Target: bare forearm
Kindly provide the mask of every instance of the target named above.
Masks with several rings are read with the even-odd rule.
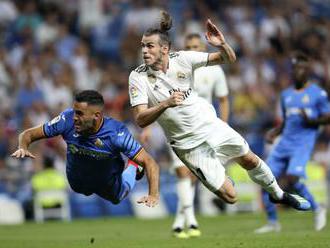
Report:
[[[219,106],[220,117],[224,122],[228,122],[229,116],[229,111],[230,113],[229,107],[229,103],[228,99],[224,100],[220,100],[219,103],[220,103]]]
[[[169,107],[166,101],[162,102],[157,105],[147,109],[137,115],[136,120],[137,124],[142,128],[146,127],[147,126],[156,121],[163,112]]]
[[[233,63],[236,61],[236,55],[234,51],[230,46],[230,45],[226,42],[216,48],[220,49],[219,50],[218,52],[212,53],[209,54],[209,58],[208,65],[224,64],[228,64]]]
[[[149,195],[156,196],[160,195],[159,194],[159,169],[155,161],[151,158],[150,159],[146,165],[145,167],[147,176],[147,178],[149,185]]]
[[[315,119],[311,119],[309,120],[310,124],[317,125],[325,125],[330,124],[330,115],[326,115]]]
[[[24,131],[19,135],[18,142],[18,146],[19,148],[28,149],[29,145],[35,141],[39,140],[45,137],[41,126],[38,127],[32,128],[31,128]]]

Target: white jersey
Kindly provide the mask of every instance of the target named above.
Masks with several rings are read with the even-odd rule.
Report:
[[[129,94],[132,107],[143,104],[148,104],[149,107],[155,106],[161,102],[167,100],[173,92],[180,91],[185,93],[185,98],[182,105],[166,109],[157,120],[163,129],[170,145],[177,148],[184,149],[190,149],[196,147],[209,138],[212,134],[213,127],[218,120],[213,106],[204,99],[198,96],[194,88],[193,74],[194,70],[202,66],[206,66],[208,57],[207,53],[188,51],[182,51],[169,54],[169,66],[166,73],[160,70],[156,72],[146,65],[142,65],[130,73],[129,80]]]
[[[214,66],[200,67],[194,71],[194,87],[200,97],[202,97],[208,101],[209,103],[213,103],[212,102],[213,92],[215,97],[223,97],[228,95],[228,89],[226,80],[224,72],[222,69],[218,64]]]

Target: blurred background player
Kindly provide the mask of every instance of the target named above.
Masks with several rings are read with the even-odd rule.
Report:
[[[129,94],[135,120],[138,125],[143,128],[156,121],[160,124],[171,146],[180,159],[206,187],[224,201],[231,204],[236,202],[237,198],[233,183],[226,175],[223,165],[230,161],[234,161],[240,164],[248,173],[251,179],[270,193],[273,202],[286,204],[298,210],[310,210],[310,203],[301,197],[284,192],[279,186],[269,167],[257,156],[252,152],[244,138],[224,122],[217,117],[213,106],[204,99],[198,96],[194,90],[193,81],[193,71],[199,67],[236,62],[236,55],[218,28],[208,19],[206,23],[206,38],[208,43],[217,49],[217,52],[207,53],[192,51],[182,51],[170,53],[171,43],[168,32],[172,26],[172,20],[170,15],[163,10],[159,28],[150,28],[144,34],[141,41],[143,59],[144,63],[131,72],[129,78]]]
[[[13,153],[11,157],[22,158],[27,157],[36,158],[28,149],[30,144],[38,140],[61,135],[67,144],[67,164],[66,169],[68,181],[72,189],[76,192],[88,196],[94,193],[103,198],[115,204],[119,204],[129,193],[134,188],[136,180],[142,179],[145,167],[149,184],[149,195],[141,198],[137,203],[143,203],[150,207],[154,206],[158,203],[159,193],[159,172],[158,165],[132,136],[126,127],[120,122],[103,115],[104,101],[102,95],[96,91],[90,90],[86,90],[76,94],[73,108],[67,109],[52,120],[44,124],[26,130],[20,134],[19,139],[18,150]],[[128,157],[129,160],[126,168],[121,153]]]
[[[306,166],[311,157],[318,134],[320,125],[330,124],[330,107],[326,91],[314,83],[309,83],[310,71],[311,70],[308,56],[298,52],[291,60],[292,66],[292,78],[294,86],[286,89],[282,92],[280,101],[283,121],[280,126],[269,131],[266,138],[271,144],[277,136],[281,135],[279,142],[276,144],[269,157],[267,162],[276,178],[279,178],[284,176],[289,188],[309,201],[312,209],[315,213],[315,230],[319,231],[325,227],[326,223],[326,209],[315,202],[314,198],[302,181],[306,176]],[[256,233],[279,232],[281,229],[278,219],[275,205],[269,201],[267,192],[262,189],[262,197],[265,208],[267,214],[268,222],[265,226],[255,230]]]
[[[173,161],[172,165],[178,178],[177,184],[178,204],[175,220],[172,226],[174,236],[180,238],[195,237],[199,237],[201,233],[198,227],[198,223],[195,216],[194,209],[194,204],[195,184],[196,178],[175,154],[171,149],[170,153]],[[199,96],[205,98],[211,105],[214,96],[218,101],[219,111],[221,120],[228,122],[229,112],[228,87],[227,86],[225,75],[222,69],[219,65],[214,65],[216,66],[200,67],[194,71],[194,88],[197,92]],[[204,52],[206,51],[206,47],[199,34],[192,33],[185,37],[185,50]],[[187,232],[184,232],[185,224],[188,229]]]

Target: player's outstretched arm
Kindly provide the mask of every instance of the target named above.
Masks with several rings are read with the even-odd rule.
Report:
[[[280,125],[270,130],[266,133],[265,138],[266,142],[272,144],[276,138],[277,137],[282,133],[285,123],[283,121]]]
[[[41,139],[46,138],[45,134],[44,133],[42,125],[25,130],[19,135],[18,148],[15,152],[11,154],[11,156],[17,158],[21,158],[28,157],[35,158],[35,157],[28,149],[29,145],[35,141]]]
[[[145,104],[138,105],[134,107],[133,108],[133,112],[134,118],[136,122],[139,127],[143,128],[147,126],[156,121],[161,114],[168,108],[174,107],[182,104],[182,103],[184,99],[184,93],[182,92],[175,92],[166,100],[161,102],[157,105],[150,108]]]
[[[301,109],[301,113],[303,117],[306,124],[311,127],[316,127],[320,125],[326,125],[330,124],[330,113],[326,114],[323,115],[317,118],[313,118],[315,119],[309,117],[304,109]]]
[[[153,207],[158,204],[159,198],[159,167],[152,157],[143,149],[142,149],[140,153],[138,155],[134,160],[136,163],[144,167],[146,171],[148,183],[149,183],[149,192],[148,196],[145,196],[141,198],[138,202],[138,203],[142,203],[148,206],[149,207]]]
[[[236,62],[236,56],[234,51],[226,41],[223,34],[221,32],[216,26],[209,18],[206,23],[206,26],[207,30],[205,34],[205,37],[208,43],[213,46],[219,49],[219,51],[214,53],[209,53],[208,61],[208,65],[224,64]]]

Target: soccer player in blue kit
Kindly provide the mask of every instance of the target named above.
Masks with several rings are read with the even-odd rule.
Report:
[[[29,145],[34,141],[61,135],[67,144],[67,160],[66,171],[69,184],[74,191],[88,196],[94,193],[103,198],[115,204],[120,203],[134,187],[136,181],[142,178],[145,169],[149,185],[149,195],[141,198],[137,203],[142,203],[150,207],[154,206],[158,203],[159,195],[159,170],[158,166],[154,160],[141,146],[132,136],[126,127],[120,122],[108,117],[103,116],[104,101],[102,95],[96,91],[90,90],[86,90],[76,94],[73,109],[67,109],[48,123],[25,130],[19,136],[19,140],[18,149],[11,156],[16,158],[35,157],[28,149]],[[121,153],[128,157],[128,163],[126,168]]]
[[[315,224],[314,228],[318,231],[324,228],[326,224],[326,209],[317,204],[304,183],[300,179],[306,177],[305,172],[306,165],[311,156],[318,133],[318,126],[330,123],[330,106],[326,91],[313,83],[309,83],[308,80],[310,71],[309,58],[305,55],[301,53],[297,53],[292,59],[292,78],[294,83],[294,87],[290,87],[283,91],[280,99],[283,118],[283,122],[280,126],[269,131],[265,137],[268,142],[272,143],[277,136],[281,135],[280,141],[276,144],[269,157],[267,162],[276,178],[284,176],[287,181],[289,187],[299,195],[308,200],[311,204],[311,208],[315,213]],[[275,205],[269,200],[268,193],[263,190],[262,195],[263,202],[267,213],[268,223],[264,226],[255,230],[255,233],[277,232],[282,229],[278,221]]]

